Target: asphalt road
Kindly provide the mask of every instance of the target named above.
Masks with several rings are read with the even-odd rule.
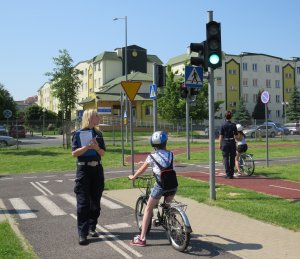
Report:
[[[187,258],[196,257],[209,258],[213,257],[218,258],[239,258],[231,254],[223,251],[207,242],[201,241],[201,233],[192,233],[190,245],[185,253],[180,253],[176,251],[170,246],[168,241],[162,228],[157,228],[150,232],[148,239],[152,245],[143,248],[130,246],[129,242],[137,232],[133,209],[112,199],[105,194],[102,200],[102,210],[97,230],[101,233],[101,238],[93,238],[91,242],[88,246],[84,247],[79,246],[77,238],[76,217],[75,196],[73,192],[75,173],[71,172],[70,173],[54,174],[32,174],[8,176],[4,176],[0,177],[0,197],[6,208],[6,213],[13,217],[22,233],[32,246],[40,258],[136,258],[140,257],[153,258]],[[106,171],[106,178],[130,174],[130,169],[114,171]],[[134,199],[138,197],[131,197]]]

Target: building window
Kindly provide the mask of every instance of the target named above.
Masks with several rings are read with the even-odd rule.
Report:
[[[246,87],[248,86],[248,79],[247,78],[243,78],[243,86]]]
[[[270,79],[266,79],[266,86],[267,88],[271,88],[271,80]]]
[[[271,69],[271,67],[268,63],[266,66],[266,72],[268,73],[272,72],[270,71]]]
[[[222,95],[222,93],[217,93],[217,101],[222,101],[223,100]]]
[[[218,86],[222,85],[222,78],[221,77],[217,77],[216,80],[217,85],[220,85]]]
[[[152,108],[154,107],[150,106],[146,106],[145,109],[145,116],[152,116]]]
[[[94,64],[93,67],[94,67],[94,71],[96,71],[96,64]]]
[[[236,87],[235,86],[231,86],[230,89],[232,91],[236,91]]]
[[[286,73],[285,76],[285,78],[292,78],[292,74],[290,73]]]
[[[275,65],[275,73],[280,73],[280,69],[279,65]]]
[[[300,67],[297,67],[296,72],[297,70],[297,74],[300,74]]]
[[[281,100],[280,96],[281,95],[276,95],[276,103],[280,103],[280,98]]]
[[[252,64],[252,68],[254,72],[257,72],[257,64],[253,63],[255,64]]]
[[[247,63],[243,63],[242,65],[243,71],[247,71]]]
[[[257,103],[258,95],[259,94],[253,94],[253,103]]]
[[[247,103],[248,103],[248,94],[244,94],[243,97],[244,102]]]
[[[230,69],[229,72],[230,75],[235,75],[236,74],[236,70],[232,69]]]
[[[286,88],[286,92],[289,93],[293,92],[292,91],[292,88]]]
[[[275,86],[276,88],[280,88],[280,80],[275,80]]]
[[[257,87],[258,85],[258,79],[253,79],[253,87]]]
[[[276,118],[280,118],[281,117],[280,114],[280,110],[276,110]]]
[[[232,107],[236,107],[236,102],[230,102],[229,106]]]
[[[98,71],[101,71],[100,63],[98,63]]]

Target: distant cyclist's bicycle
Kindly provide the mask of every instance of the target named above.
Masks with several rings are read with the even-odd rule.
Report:
[[[240,155],[239,163],[242,176],[243,175],[251,176],[254,173],[255,169],[255,163],[253,158],[253,154],[244,153]]]
[[[192,231],[188,218],[185,212],[187,205],[179,202],[173,201],[170,203],[166,203],[165,201],[158,204],[157,208],[153,211],[157,211],[157,215],[153,215],[151,219],[147,231],[147,235],[150,231],[152,225],[156,227],[161,226],[165,229],[168,239],[174,249],[181,252],[185,250],[188,247],[190,239],[190,235]],[[137,178],[137,185],[142,193],[136,202],[135,213],[136,220],[138,228],[141,231],[144,213],[150,193],[152,184],[154,180],[154,176],[143,176]]]

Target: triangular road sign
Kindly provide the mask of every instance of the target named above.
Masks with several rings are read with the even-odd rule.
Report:
[[[195,67],[194,67],[191,72],[186,81],[186,83],[190,84],[201,85],[202,85],[202,80],[201,80],[199,75],[198,72]]]
[[[136,95],[142,83],[143,82],[133,81],[122,81],[121,84],[126,94],[130,100],[132,102],[133,102]]]

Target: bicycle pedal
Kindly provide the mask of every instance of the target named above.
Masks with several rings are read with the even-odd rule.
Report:
[[[160,226],[161,224],[159,220],[158,219],[154,219],[152,222],[152,225],[156,227]]]

